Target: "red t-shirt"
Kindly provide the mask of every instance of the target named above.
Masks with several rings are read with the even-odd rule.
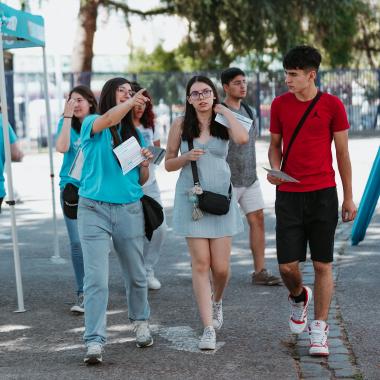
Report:
[[[307,192],[335,186],[335,173],[333,169],[331,146],[334,132],[345,130],[349,128],[346,112],[343,103],[335,96],[323,92],[321,97],[308,116],[297,136],[291,148],[285,167],[285,172],[300,181],[300,183],[287,182],[279,186],[279,191],[300,192]],[[288,92],[275,98],[271,106],[270,132],[274,134],[281,134],[283,141],[283,156],[286,151],[292,135],[298,123],[312,100],[304,102],[298,100],[294,94]]]

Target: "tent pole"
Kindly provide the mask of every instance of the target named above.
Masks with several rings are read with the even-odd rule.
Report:
[[[11,166],[11,159],[10,140],[8,126],[8,115],[5,82],[4,56],[3,49],[2,20],[0,18],[0,67],[1,89],[1,98],[2,116],[5,156],[5,160],[7,176],[8,197],[9,199],[8,203],[10,207],[12,231],[13,248],[13,252],[15,269],[16,285],[18,305],[16,312],[25,312],[24,303],[20,258],[18,246],[18,241],[16,221],[15,206],[13,187],[12,171]]]
[[[48,135],[48,146],[49,152],[50,172],[52,195],[53,218],[54,238],[54,255],[50,257],[54,263],[61,264],[66,262],[66,259],[61,258],[59,250],[58,234],[57,229],[57,222],[56,209],[55,198],[54,177],[54,173],[53,156],[52,147],[51,118],[51,114],[49,98],[48,85],[48,78],[47,63],[45,47],[42,47],[43,51],[43,66],[44,74],[43,72],[44,82],[44,92],[46,108],[47,129]]]

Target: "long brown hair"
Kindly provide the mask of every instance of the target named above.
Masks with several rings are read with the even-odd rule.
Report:
[[[70,99],[73,93],[77,93],[87,100],[90,106],[90,114],[92,114],[96,113],[97,109],[97,101],[94,94],[93,93],[90,88],[84,85],[78,85],[71,90],[68,97]],[[81,128],[81,122],[78,118],[73,115],[71,125],[71,126],[79,135]]]
[[[127,83],[130,84],[130,81],[124,78],[120,77],[116,77],[107,81],[104,85],[101,92],[99,102],[99,112],[101,115],[105,113],[110,109],[116,106],[116,92],[118,88],[122,85]],[[137,132],[134,127],[132,129],[128,124],[128,118],[130,118],[132,113],[130,110],[123,118],[120,122],[121,130],[120,129],[121,141],[117,130],[118,125],[112,126],[110,129],[110,133],[112,134],[115,146],[133,136],[140,142],[140,138]]]

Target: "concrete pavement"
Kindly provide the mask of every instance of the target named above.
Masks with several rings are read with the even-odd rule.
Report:
[[[332,354],[329,359],[310,359],[305,353],[305,337],[296,338],[289,332],[287,322],[288,315],[287,292],[284,287],[251,286],[252,259],[248,248],[247,231],[234,238],[232,261],[232,277],[224,299],[225,323],[221,332],[217,334],[219,345],[215,353],[200,353],[195,346],[202,329],[191,287],[191,273],[185,240],[169,232],[156,273],[164,285],[160,291],[150,293],[150,300],[155,343],[150,349],[135,348],[133,331],[128,323],[123,283],[115,254],[110,255],[110,299],[108,317],[108,340],[102,366],[87,368],[82,361],[85,350],[81,339],[83,332],[83,318],[71,315],[69,309],[73,298],[74,280],[68,253],[68,240],[58,204],[60,250],[67,264],[53,264],[49,258],[53,255],[50,191],[47,155],[26,155],[24,162],[13,166],[16,187],[23,202],[17,206],[17,213],[26,313],[12,313],[17,308],[9,220],[9,209],[5,208],[0,220],[0,379],[89,379],[93,378],[128,379],[215,379],[298,379],[319,378],[323,379],[360,378],[374,380],[380,378],[379,356],[380,327],[378,321],[379,309],[375,293],[379,285],[378,268],[380,264],[380,211],[378,207],[365,240],[357,247],[351,247],[348,239],[350,225],[340,225],[337,238],[335,269],[337,291],[330,316],[330,324],[334,331]],[[351,139],[350,145],[353,166],[355,201],[360,200],[380,138]],[[258,169],[266,203],[267,266],[276,272],[274,224],[274,188],[265,181],[265,172]],[[176,173],[165,173],[162,167],[157,172],[170,227]],[[267,141],[260,141],[257,145],[259,167],[266,164]],[[305,280],[312,283],[312,274],[308,263],[304,268]],[[62,158],[55,154],[56,175]]]

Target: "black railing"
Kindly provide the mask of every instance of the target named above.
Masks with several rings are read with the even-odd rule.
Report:
[[[94,72],[76,74],[66,73],[60,78],[51,72],[48,77],[53,121],[57,120],[63,109],[63,98],[73,86],[81,82],[91,83],[91,87],[98,96],[102,86],[107,79],[116,76],[123,76],[139,83],[148,89],[153,98],[158,122],[164,132],[168,131],[168,126],[174,117],[182,112],[185,98],[185,86],[190,77],[197,73],[146,73],[136,74],[115,72],[101,73]],[[318,78],[318,84],[321,90],[338,96],[343,102],[346,108],[352,132],[359,131],[380,131],[380,70],[329,70],[320,72]],[[18,136],[27,137],[33,139],[46,140],[46,118],[43,100],[43,79],[41,73],[22,73],[6,72],[7,89],[13,89],[13,93],[8,96],[10,119],[14,122]],[[274,97],[286,92],[283,71],[274,72],[247,72],[248,90],[246,101],[255,111],[261,136],[269,135],[270,106]],[[222,98],[223,94],[219,72],[202,72],[214,81]]]

